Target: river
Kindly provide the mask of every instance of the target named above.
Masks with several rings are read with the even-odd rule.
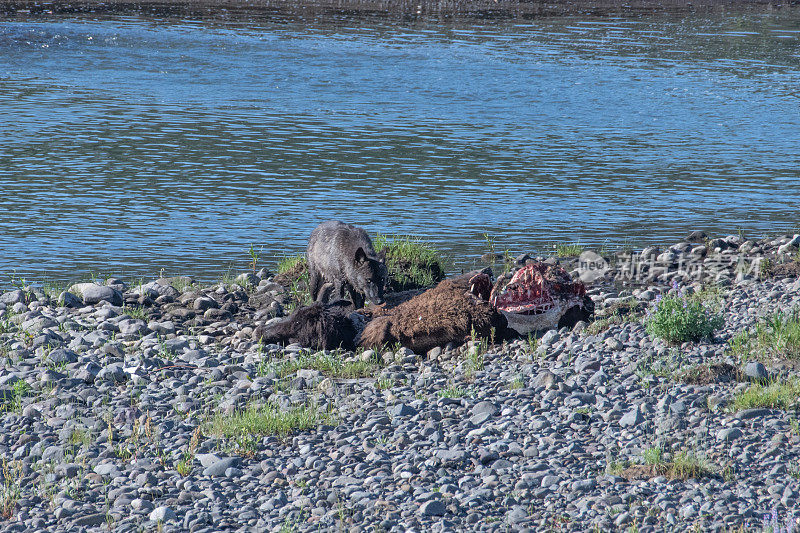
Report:
[[[496,248],[514,253],[546,250],[559,241],[599,247],[674,241],[694,229],[756,237],[800,229],[800,10],[757,12],[448,21],[417,19],[403,23],[353,17],[311,22],[274,18],[232,22],[135,15],[6,17],[0,24],[0,285],[13,277],[73,281],[95,274],[152,277],[161,274],[188,274],[213,281],[228,269],[244,270],[251,243],[261,250],[267,267],[284,255],[302,252],[312,227],[331,217],[361,225],[373,233],[413,234],[433,242],[463,267],[474,264],[487,247],[483,235],[493,236]]]

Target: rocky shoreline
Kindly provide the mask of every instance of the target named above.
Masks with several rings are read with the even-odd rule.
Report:
[[[480,340],[418,354],[398,346],[376,351],[314,353],[300,346],[259,345],[251,338],[256,327],[285,312],[291,296],[267,271],[243,274],[235,282],[201,287],[184,277],[157,280],[132,287],[117,279],[78,285],[55,295],[31,285],[0,295],[0,394],[2,401],[0,527],[5,531],[136,531],[153,529],[199,531],[412,531],[585,531],[762,530],[764,515],[773,513],[784,527],[800,499],[800,422],[796,410],[800,387],[780,406],[743,406],[742,396],[764,382],[795,384],[797,360],[785,354],[741,349],[742,333],[800,304],[797,263],[800,235],[750,241],[736,235],[715,239],[696,233],[674,246],[603,254],[600,272],[589,289],[597,310],[595,321],[498,346]],[[709,339],[672,346],[648,334],[642,317],[658,298],[678,290],[702,295],[724,315],[724,325]],[[551,257],[575,273],[582,273],[580,259]]]

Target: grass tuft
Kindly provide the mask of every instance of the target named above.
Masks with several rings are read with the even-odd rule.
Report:
[[[259,405],[251,404],[244,409],[236,411],[230,414],[217,414],[210,423],[209,432],[218,436],[229,439],[247,438],[256,435],[274,435],[285,436],[296,431],[301,431],[313,428],[330,420],[330,414],[321,412],[316,404],[307,404],[284,411],[274,404]]]
[[[148,320],[147,312],[145,308],[137,306],[129,306],[125,305],[122,310],[123,314],[127,314],[130,318],[146,321]]]
[[[437,394],[440,398],[461,398],[465,397],[469,395],[468,389],[464,387],[456,386],[453,385],[438,391]]]
[[[644,464],[626,461],[609,463],[607,470],[610,474],[625,478],[629,481],[644,479],[648,479],[659,476],[663,476],[671,480],[683,480],[694,479],[708,476],[712,474],[712,468],[705,459],[690,451],[682,451],[675,453],[672,461],[666,460],[663,449],[659,447],[652,447],[645,450],[642,455]]]
[[[309,278],[308,263],[305,255],[295,255],[286,257],[279,261],[277,267],[277,274],[273,280],[283,286],[287,289],[288,295],[287,307],[289,311],[312,303],[309,285]]]
[[[336,351],[330,352],[319,352],[312,354],[300,354],[297,358],[273,363],[266,363],[264,367],[259,370],[260,374],[264,375],[270,370],[274,370],[279,378],[283,378],[296,372],[301,369],[317,370],[330,377],[352,379],[372,376],[379,366],[377,356],[367,361],[358,360],[354,361],[345,361],[340,353]]]
[[[553,245],[557,257],[572,257],[579,256],[583,252],[585,247],[578,243],[557,243]]]
[[[776,381],[765,385],[755,384],[740,392],[735,395],[732,404],[732,410],[737,411],[754,408],[770,408],[786,410],[790,409],[796,406],[800,397],[800,381],[796,380],[791,380],[782,382]]]
[[[387,289],[391,292],[395,292],[428,287],[444,279],[446,262],[445,256],[431,245],[417,237],[405,235],[391,235],[377,234],[373,241],[376,252],[384,254],[389,275],[387,282]]]
[[[9,463],[5,457],[2,458],[2,471],[3,481],[0,487],[0,516],[6,519],[10,519],[13,515],[15,507],[21,496],[21,492],[19,480],[22,476],[22,464],[18,462]]]
[[[683,383],[697,385],[704,385],[721,382],[726,382],[739,381],[743,379],[741,371],[736,367],[728,363],[723,362],[721,363],[706,363],[690,366],[679,371],[675,376],[676,380]]]
[[[788,312],[779,311],[759,322],[753,331],[742,331],[728,341],[728,352],[737,357],[744,361],[764,355],[779,359],[800,359],[800,309],[794,308]]]

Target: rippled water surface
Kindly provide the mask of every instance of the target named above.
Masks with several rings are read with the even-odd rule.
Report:
[[[213,280],[229,267],[244,268],[250,243],[262,246],[266,261],[303,250],[311,229],[322,220],[335,218],[360,224],[370,231],[422,235],[466,265],[485,250],[482,234],[495,235],[497,246],[514,252],[540,250],[559,240],[592,244],[675,240],[691,229],[757,235],[793,230],[800,220],[800,12],[787,10],[764,14],[539,19],[521,24],[500,22],[448,25],[420,22],[404,25],[354,20],[331,25],[270,22],[228,24],[135,18],[0,19],[0,284],[12,275],[69,280],[94,272],[133,276],[186,273]]]

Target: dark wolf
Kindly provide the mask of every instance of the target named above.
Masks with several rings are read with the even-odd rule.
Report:
[[[325,305],[319,302],[299,308],[287,317],[267,326],[260,326],[254,333],[254,340],[269,344],[287,344],[296,343],[302,346],[319,350],[342,348],[349,350],[355,350],[355,339],[363,328],[364,319],[360,314],[354,313],[350,302],[340,300],[329,305]]]
[[[370,238],[364,230],[355,226],[337,221],[327,221],[316,227],[311,234],[307,251],[309,270],[309,287],[312,300],[325,303],[329,297],[336,299],[347,297],[346,291],[356,308],[363,308],[366,299],[375,304],[383,303],[387,272],[384,259],[376,254]],[[333,285],[333,289],[326,291],[322,289],[326,282]]]

